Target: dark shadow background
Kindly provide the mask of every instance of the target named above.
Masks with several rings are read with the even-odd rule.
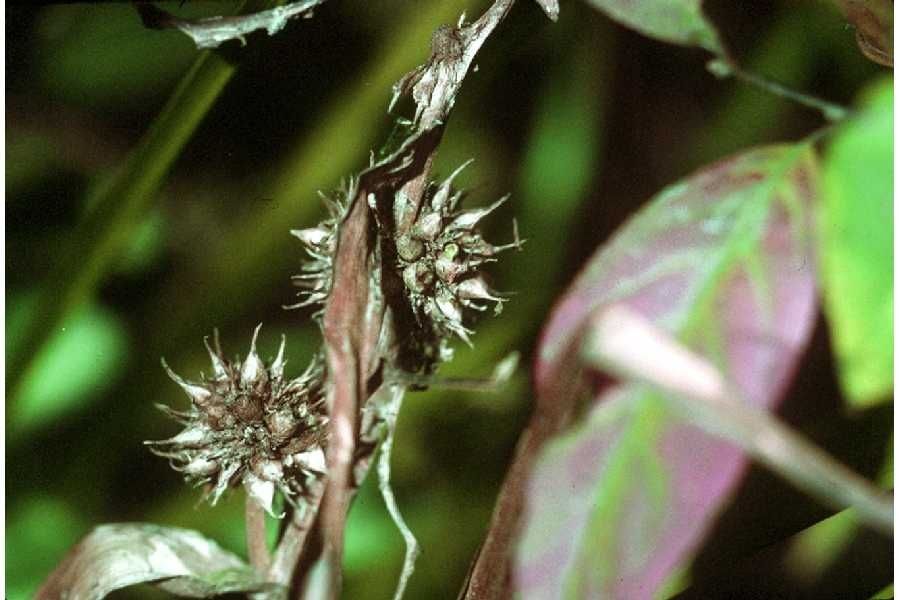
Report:
[[[202,337],[218,327],[227,353],[245,353],[253,326],[262,321],[261,353],[271,357],[282,332],[287,334],[291,370],[298,374],[319,343],[307,312],[282,310],[295,296],[288,277],[299,270],[304,253],[286,230],[312,225],[321,213],[315,189],[334,187],[367,164],[368,150],[379,147],[390,130],[390,83],[427,58],[430,31],[464,11],[477,16],[488,2],[468,0],[354,2],[330,0],[310,20],[295,20],[273,39],[260,34],[221,50],[239,68],[174,165],[150,211],[140,215],[92,303],[57,331],[19,397],[7,398],[6,503],[7,598],[28,598],[69,547],[96,523],[139,520],[196,528],[243,554],[242,503],[238,493],[209,509],[162,460],[148,454],[140,441],[170,436],[177,428],[152,407],[154,402],[175,404],[183,400],[158,364],[161,355],[182,375],[193,378],[206,365]],[[462,347],[445,374],[481,375],[510,350],[520,350],[526,366],[553,300],[601,242],[657,190],[709,162],[752,145],[799,138],[823,125],[819,114],[705,72],[706,53],[656,42],[616,26],[583,2],[563,1],[559,23],[549,23],[533,3],[522,0],[486,46],[464,86],[439,156],[438,173],[445,174],[470,156],[477,160],[460,178],[471,190],[469,203],[482,205],[510,191],[513,199],[487,223],[489,240],[509,240],[513,215],[529,245],[490,268],[496,288],[518,292],[502,315],[480,322],[473,349]],[[9,358],[38,292],[62,254],[79,251],[72,226],[84,211],[86,190],[111,173],[146,130],[198,53],[180,32],[144,30],[130,4],[6,5],[6,345]],[[501,393],[417,392],[407,398],[395,448],[394,484],[399,503],[424,548],[409,598],[454,598],[485,530],[499,484],[531,405],[527,370],[524,366]],[[845,547],[815,581],[799,581],[785,559],[785,539],[831,513],[766,472],[753,468],[694,565],[691,587],[683,598],[866,598],[891,581],[891,541],[851,530]],[[866,83],[887,72],[860,56],[851,29],[827,1],[709,2],[706,9],[739,60],[751,70],[830,100],[848,104]],[[891,430],[891,406],[849,415],[836,385],[825,323],[821,322],[782,416],[864,475],[878,474]],[[349,524],[346,560],[348,598],[388,598],[401,565],[402,543],[370,481],[356,501]],[[159,5],[187,17],[231,13],[233,2]],[[160,597],[139,587],[115,597]]]

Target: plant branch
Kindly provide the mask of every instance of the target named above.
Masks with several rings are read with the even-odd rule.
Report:
[[[7,410],[16,402],[22,383],[44,346],[74,312],[91,299],[97,286],[131,239],[131,235],[140,218],[154,199],[171,166],[233,74],[236,67],[214,54],[206,52],[199,56],[177,87],[163,109],[133,151],[108,179],[104,179],[90,189],[85,204],[89,211],[76,227],[71,243],[60,253],[61,259],[46,279],[47,283],[41,291],[34,317],[30,320],[22,334],[22,346],[7,354]]]
[[[759,75],[747,71],[742,68],[733,60],[729,58],[718,58],[707,62],[707,69],[718,78],[724,78],[732,76],[739,80],[780,97],[788,99],[802,105],[820,112],[826,120],[833,122],[840,121],[847,117],[850,111],[845,107],[793,89]]]
[[[250,14],[228,17],[218,16],[194,20],[179,18],[149,3],[137,1],[136,6],[145,27],[153,29],[178,29],[190,37],[199,49],[208,49],[215,48],[227,41],[237,39],[243,45],[247,44],[243,36],[264,28],[270,37],[282,30],[290,20],[299,16],[309,17],[313,8],[325,2],[325,0],[302,0],[293,3]]]
[[[324,482],[316,481],[307,497],[308,501],[306,505],[291,510],[287,527],[280,541],[269,566],[267,580],[288,587],[294,577],[297,564],[309,538],[324,492]]]
[[[343,532],[351,489],[354,451],[359,431],[359,413],[368,398],[368,390],[377,389],[386,348],[393,349],[403,333],[383,328],[387,307],[381,295],[381,270],[378,240],[406,231],[410,227],[423,201],[435,152],[456,96],[475,56],[486,39],[507,14],[515,0],[498,0],[476,21],[468,26],[461,20],[456,27],[440,27],[432,37],[432,53],[428,63],[407,74],[394,88],[394,102],[400,95],[411,94],[416,104],[416,112],[410,136],[397,151],[363,172],[351,186],[347,212],[341,224],[334,261],[332,290],[324,310],[323,323],[329,378],[329,400],[331,432],[327,456],[328,478],[322,509],[325,555],[330,577],[329,598],[340,594],[340,564],[343,542]],[[406,210],[394,219],[394,197],[399,194],[407,198]],[[382,223],[393,223],[397,231],[374,232]],[[372,211],[382,214],[376,224]]]

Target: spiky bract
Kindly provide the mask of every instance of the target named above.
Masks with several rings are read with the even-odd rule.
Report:
[[[468,343],[471,332],[464,323],[463,308],[472,308],[482,312],[491,301],[495,304],[495,312],[499,312],[505,298],[493,291],[479,274],[479,269],[483,264],[495,261],[499,252],[522,245],[517,235],[511,244],[494,245],[487,242],[476,228],[477,223],[506,201],[506,196],[487,207],[463,211],[456,208],[465,193],[452,189],[453,179],[470,163],[465,163],[440,184],[431,183],[418,213],[411,218],[408,213],[416,208],[400,191],[394,197],[394,223],[412,222],[407,232],[393,236],[397,272],[403,283],[407,299],[418,323],[440,342],[442,356],[449,356],[444,342],[454,334]],[[333,261],[337,243],[338,228],[347,207],[346,192],[339,192],[333,197],[324,197],[331,216],[316,227],[290,232],[301,240],[312,258],[303,268],[303,273],[294,277],[304,289],[300,294],[303,298],[295,307],[325,303],[331,290]]]
[[[212,375],[197,383],[185,381],[162,362],[169,375],[189,396],[192,405],[185,411],[177,411],[165,406],[159,407],[185,426],[179,434],[166,440],[146,442],[155,454],[168,458],[175,469],[183,473],[188,481],[207,488],[206,495],[214,505],[228,487],[243,484],[250,495],[271,514],[275,490],[280,489],[290,503],[305,493],[312,479],[321,477],[325,471],[324,450],[328,431],[323,397],[321,360],[315,360],[301,376],[291,380],[284,379],[284,338],[274,361],[267,367],[256,352],[257,327],[253,335],[250,351],[243,362],[225,360],[216,342],[215,349],[206,344],[212,363]]]

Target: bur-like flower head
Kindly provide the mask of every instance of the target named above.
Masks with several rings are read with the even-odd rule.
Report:
[[[292,280],[301,290],[298,294],[302,300],[286,308],[298,308],[315,305],[324,305],[332,288],[333,260],[337,245],[338,226],[346,211],[347,205],[346,191],[340,190],[331,196],[320,195],[329,213],[328,217],[314,228],[290,230],[291,234],[302,241],[310,258],[303,266],[301,274],[292,276]]]
[[[161,409],[183,425],[184,429],[174,437],[165,440],[145,442],[155,454],[168,458],[175,469],[183,473],[187,481],[206,487],[206,496],[214,504],[228,488],[243,484],[249,494],[271,514],[275,490],[281,490],[290,503],[302,498],[311,481],[325,473],[325,448],[328,429],[322,390],[322,368],[320,359],[315,359],[303,374],[292,380],[284,379],[284,337],[275,359],[267,366],[257,354],[256,341],[260,326],[254,332],[249,353],[242,362],[225,360],[216,340],[215,348],[206,343],[212,363],[212,374],[195,383],[184,380],[163,363],[168,374],[187,394],[191,403],[187,411],[179,411],[160,405]]]
[[[398,261],[407,295],[417,319],[431,327],[440,338],[455,335],[468,343],[471,332],[464,324],[463,308],[470,308],[483,312],[489,303],[494,303],[495,313],[500,311],[505,298],[490,288],[479,272],[480,266],[496,260],[496,255],[507,249],[520,247],[521,243],[517,234],[512,244],[494,245],[486,241],[476,228],[477,224],[506,201],[507,196],[486,207],[459,211],[457,207],[464,193],[453,189],[452,180],[470,163],[465,163],[440,184],[432,184],[410,230],[396,239]],[[395,209],[401,213],[404,209],[403,198],[396,198]]]
[[[465,325],[464,309],[469,308],[482,312],[492,302],[497,313],[506,299],[491,289],[479,272],[481,266],[496,260],[496,255],[505,250],[522,246],[517,234],[512,244],[494,245],[484,239],[477,228],[479,222],[505,202],[505,197],[486,207],[468,210],[457,210],[464,193],[453,189],[452,181],[470,162],[461,166],[443,182],[430,184],[421,207],[417,207],[399,190],[394,199],[394,223],[413,221],[407,232],[394,235],[396,268],[413,313],[420,326],[439,342],[438,354],[445,360],[450,354],[445,341],[455,335],[467,342],[472,331]],[[312,260],[304,265],[303,272],[293,278],[304,289],[299,293],[303,299],[295,307],[324,304],[331,291],[334,254],[337,246],[338,228],[347,210],[347,192],[340,192],[332,197],[323,197],[331,215],[317,227],[290,232],[301,240]],[[419,210],[413,219],[408,218],[413,210]]]

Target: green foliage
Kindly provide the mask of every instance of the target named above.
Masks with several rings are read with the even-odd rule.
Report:
[[[66,326],[56,333],[35,361],[31,371],[23,383],[18,401],[7,414],[14,437],[20,438],[79,409],[83,410],[87,402],[96,400],[115,383],[128,351],[128,341],[121,321],[108,310],[96,305],[88,305],[73,316]],[[10,298],[7,318],[8,340],[15,340],[25,323],[34,318],[34,295]]]
[[[121,110],[128,106],[161,98],[193,60],[195,53],[191,42],[176,32],[161,34],[144,28],[130,5],[114,3],[99,5],[87,13],[77,6],[57,6],[42,15],[41,32],[40,72],[43,83],[50,93],[59,98],[105,109]],[[133,68],[139,62],[142,68]]]
[[[88,525],[75,507],[57,497],[43,495],[28,498],[14,506],[7,505],[7,514],[5,536],[5,596],[11,600],[22,600],[33,597],[38,586],[66,552],[87,529]]]
[[[627,26],[651,37],[673,43],[691,46],[698,46],[720,55],[723,49],[717,32],[703,15],[701,6],[702,0],[589,0],[591,4]]]
[[[893,234],[889,225],[893,220],[893,79],[885,79],[869,88],[862,96],[857,114],[837,129],[829,143],[823,165],[823,197],[819,217],[821,232],[820,249],[824,302],[839,368],[840,380],[849,405],[863,407],[890,400],[893,386]]]

